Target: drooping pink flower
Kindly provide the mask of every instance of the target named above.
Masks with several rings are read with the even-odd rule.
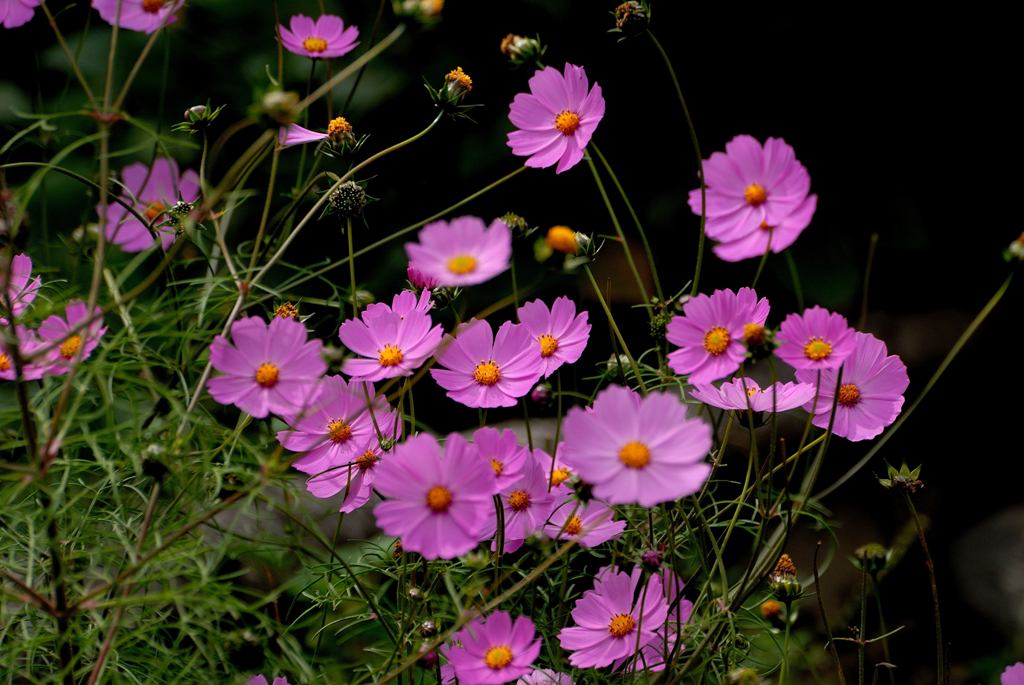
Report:
[[[769,138],[763,146],[750,135],[738,135],[727,144],[725,153],[717,152],[704,162],[706,211],[706,236],[720,242],[713,250],[720,258],[730,261],[762,256],[768,248],[777,254],[791,245],[810,222],[816,207],[816,195],[809,195],[810,178],[804,166],[796,160],[794,150],[783,139]],[[689,193],[689,205],[695,214],[701,214],[701,193],[698,187]]]
[[[325,132],[321,133],[307,129],[297,124],[293,123],[279,129],[278,145],[283,148],[314,142],[325,140],[329,135]]]
[[[496,491],[500,492],[504,491],[519,479],[530,459],[528,449],[520,445],[515,433],[509,429],[499,430],[489,427],[483,427],[474,432],[473,441],[480,458],[490,466],[494,474]]]
[[[686,408],[676,395],[665,392],[654,392],[643,398],[624,386],[611,386],[600,392],[589,412],[575,406],[570,410],[564,421],[564,459],[584,481],[593,485],[593,495],[612,504],[638,503],[647,507],[672,500],[697,492],[710,473],[710,465],[703,460],[711,448],[711,430],[702,420],[686,418]]]
[[[500,497],[504,510],[504,551],[510,553],[516,551],[528,537],[541,530],[551,512],[554,502],[554,495],[548,491],[547,477],[541,466],[534,460],[530,460],[525,463],[519,478],[501,491]],[[496,519],[492,549],[497,549]]]
[[[150,34],[162,27],[168,26],[177,20],[176,12],[183,6],[185,0],[92,0],[92,7],[98,11],[102,19],[108,23],[126,29],[143,32]]]
[[[709,384],[698,384],[691,391],[692,397],[708,405],[727,410],[747,411],[748,407],[755,412],[780,412],[789,410],[802,405],[812,400],[815,392],[815,385],[809,383],[777,382],[765,388],[761,388],[757,382],[749,378],[736,378],[716,388]]]
[[[509,119],[518,130],[509,133],[507,143],[515,155],[529,157],[524,164],[529,167],[544,168],[557,164],[556,173],[561,173],[574,166],[583,158],[584,151],[605,112],[605,104],[600,86],[596,83],[591,88],[584,68],[566,63],[561,74],[552,66],[536,71],[529,81],[530,92],[517,94],[509,107]]]
[[[408,296],[401,293],[392,301],[396,309],[379,302],[365,309],[360,319],[351,319],[343,322],[339,330],[339,337],[344,345],[360,357],[347,360],[342,369],[344,373],[362,380],[376,381],[399,376],[409,376],[435,352],[443,336],[443,330],[440,324],[434,325],[429,313],[429,292],[417,299],[411,292]]]
[[[683,306],[683,316],[673,317],[667,325],[666,336],[668,341],[681,347],[668,355],[669,366],[678,374],[689,375],[689,382],[695,384],[707,383],[727,376],[737,370],[745,357],[746,351],[744,341],[754,335],[762,335],[769,310],[767,298],[758,299],[755,291],[749,288],[741,288],[737,293],[727,289],[714,291],[711,296],[700,294],[687,301]]]
[[[442,369],[431,369],[430,373],[438,384],[448,391],[448,397],[468,407],[481,408],[514,406],[518,398],[527,394],[540,377],[542,367],[535,353],[535,344],[528,330],[523,326],[505,322],[494,337],[490,324],[485,320],[474,319],[459,328],[454,338],[448,336],[436,358]]]
[[[231,328],[231,343],[221,335],[216,336],[210,348],[210,360],[213,368],[226,375],[211,378],[207,386],[211,395],[220,404],[232,404],[256,418],[264,418],[270,413],[286,416],[296,416],[312,403],[320,378],[326,369],[326,364],[321,355],[322,342],[316,339],[307,342],[307,329],[295,319],[274,317],[269,325],[258,317],[246,317],[235,322]]]
[[[18,317],[34,300],[41,285],[41,280],[39,276],[30,279],[32,268],[32,260],[28,255],[20,254],[14,256],[10,263],[10,271],[9,276],[5,268],[0,267],[0,287],[7,283],[6,296],[0,295],[0,325],[7,325],[9,316]],[[8,301],[11,307],[8,311]]]
[[[359,30],[353,26],[346,29],[342,19],[334,15],[322,15],[315,21],[310,17],[300,14],[291,17],[289,24],[290,29],[278,24],[278,30],[282,44],[289,52],[314,59],[340,57],[354,49],[358,44]]]
[[[32,19],[34,12],[34,8],[38,7],[42,0],[0,0],[0,24],[5,28],[10,29],[18,27],[23,25]]]
[[[677,599],[684,587],[683,581],[666,565],[658,574],[669,611],[664,625],[658,627],[654,638],[641,646],[640,651],[633,655],[616,660],[612,665],[613,670],[658,672],[664,670],[666,663],[674,651],[677,656],[685,650],[685,645],[675,646],[682,627],[688,622],[692,613],[693,605],[691,601],[685,598]]]
[[[344,463],[329,466],[322,471],[311,476],[306,483],[307,490],[317,498],[326,499],[334,497],[341,492],[345,492],[339,510],[340,512],[347,513],[357,510],[369,501],[372,491],[376,468],[380,461],[382,452],[377,436],[373,435],[364,439],[356,456],[348,457]]]
[[[909,384],[906,366],[897,355],[889,355],[885,343],[866,333],[856,332],[853,337],[853,352],[842,366],[842,381],[836,394],[839,369],[825,369],[821,371],[821,379],[816,402],[809,401],[804,407],[814,415],[813,424],[822,428],[828,427],[833,401],[836,405],[833,433],[852,441],[859,441],[875,437],[899,416],[904,402],[904,393]],[[797,369],[797,380],[814,385],[817,381],[817,372],[812,369]]]
[[[327,376],[320,381],[314,398],[307,399],[307,405],[299,415],[285,417],[292,428],[277,432],[277,439],[287,450],[306,453],[291,464],[294,468],[308,474],[316,474],[347,463],[366,452],[366,444],[371,440],[394,439],[396,430],[395,415],[384,396],[375,394],[373,383],[354,380],[347,384],[342,376]]]
[[[527,616],[519,616],[513,621],[507,612],[496,611],[485,618],[478,618],[452,635],[450,643],[441,648],[441,652],[448,660],[460,685],[498,685],[510,682],[529,672],[541,649],[541,640],[537,638],[534,624]]]
[[[107,330],[103,323],[102,313],[99,307],[95,307],[90,317],[86,304],[80,301],[72,301],[66,305],[64,317],[53,315],[46,318],[39,327],[39,335],[51,345],[58,344],[48,355],[49,367],[46,372],[57,376],[66,374],[76,361],[84,360],[90,356]],[[80,330],[76,330],[83,322],[93,317],[97,318]]]
[[[400,537],[404,549],[417,552],[427,559],[452,559],[474,549],[494,517],[492,498],[494,491],[493,471],[479,458],[474,447],[454,432],[446,438],[443,459],[437,440],[428,434],[416,435],[401,443],[376,468],[374,488],[387,499],[373,509],[378,525],[386,534]]]
[[[646,591],[637,592],[642,570],[637,566],[630,575],[611,567],[605,567],[596,575],[593,589],[576,601],[572,614],[575,625],[561,629],[559,635],[560,645],[571,652],[569,663],[579,668],[604,667],[619,659],[630,657],[636,654],[638,644],[642,646],[656,638],[657,632],[664,624],[668,610],[659,575],[651,576],[647,583]]]
[[[405,243],[405,249],[410,261],[409,267],[443,287],[459,287],[479,284],[491,279],[509,268],[511,255],[511,233],[506,223],[496,219],[487,228],[482,219],[470,215],[452,219],[450,223],[442,220],[427,224],[418,234],[418,243]]]
[[[529,674],[522,677],[517,681],[516,685],[574,685],[574,682],[568,674],[557,672],[550,669],[536,669]]]
[[[626,521],[614,519],[614,510],[600,501],[593,499],[585,504],[570,496],[565,498],[551,514],[548,523],[544,528],[545,534],[554,539],[575,540],[580,546],[590,548],[619,537],[626,527]]]
[[[775,353],[782,360],[797,369],[821,370],[838,368],[854,350],[854,338],[855,330],[848,325],[846,318],[837,313],[833,313],[819,306],[807,309],[801,314],[792,313],[787,316],[776,335],[776,339],[780,344]]]
[[[176,235],[175,228],[169,225],[160,225],[173,218],[167,213],[180,201],[192,203],[199,197],[199,176],[191,168],[180,174],[177,162],[170,158],[157,158],[150,169],[143,163],[134,163],[122,169],[122,177],[125,190],[120,197],[122,201],[133,208],[153,225],[153,229],[159,236],[162,247],[166,249],[173,243]],[[139,252],[153,245],[155,240],[149,228],[117,202],[112,201],[108,204],[105,231],[107,239],[116,244],[125,252]],[[97,213],[102,208],[97,204]]]
[[[267,679],[264,675],[260,674],[251,678],[247,681],[246,685],[268,685]],[[286,676],[274,677],[272,685],[290,685]]]
[[[39,379],[50,371],[51,364],[42,354],[38,357],[34,356],[45,348],[49,347],[51,343],[40,339],[35,331],[22,326],[17,326],[15,330],[18,352],[23,361],[21,378],[26,381]],[[4,329],[0,335],[0,379],[7,380],[15,380],[17,376],[17,370],[14,358],[13,346],[5,342],[4,338],[11,334],[5,322]]]
[[[537,353],[542,363],[544,377],[548,377],[563,364],[576,362],[582,354],[587,344],[591,327],[588,321],[588,312],[584,311],[577,316],[575,303],[566,296],[557,297],[549,310],[546,304],[539,299],[526,303],[518,309],[518,316],[523,325],[527,327],[536,342]]]
[[[1007,667],[1000,676],[1000,685],[1024,685],[1024,662],[1018,662]]]

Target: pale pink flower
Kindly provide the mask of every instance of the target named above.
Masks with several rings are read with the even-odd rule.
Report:
[[[591,327],[588,321],[588,312],[576,313],[576,305],[567,297],[563,296],[555,299],[550,309],[542,300],[536,300],[526,303],[518,309],[518,315],[522,325],[526,326],[536,341],[536,349],[542,365],[544,377],[548,377],[563,364],[575,363],[581,356],[588,342]]]
[[[98,11],[102,19],[108,23],[126,29],[143,32],[149,34],[162,27],[168,26],[177,20],[176,12],[184,5],[184,0],[92,0],[92,7]]]
[[[22,359],[22,380],[36,380],[50,372],[51,363],[41,355],[37,359],[36,354],[45,348],[50,346],[50,342],[40,339],[35,331],[22,326],[17,326],[16,331],[19,355]],[[17,376],[17,370],[14,358],[13,346],[3,340],[11,335],[6,323],[0,333],[0,379],[7,380],[15,380]]]
[[[359,30],[354,26],[346,28],[342,19],[334,15],[322,15],[315,21],[310,17],[300,14],[291,17],[288,28],[278,24],[278,30],[282,43],[289,52],[314,59],[341,57],[357,47]]]
[[[30,279],[32,268],[32,260],[28,255],[18,254],[13,257],[10,263],[10,270],[9,275],[4,268],[0,267],[0,287],[7,283],[6,298],[0,293],[0,325],[7,325],[9,316],[18,317],[34,300],[41,285],[41,280],[39,276]],[[11,310],[7,311],[9,301]]]
[[[39,328],[39,335],[50,344],[59,343],[48,355],[49,367],[46,372],[55,375],[67,374],[74,362],[87,359],[99,344],[100,339],[108,329],[103,325],[102,311],[96,306],[91,317],[88,311],[86,304],[80,301],[72,301],[66,305],[65,316],[51,315],[42,322]],[[87,318],[93,321],[80,330],[76,330]]]
[[[190,203],[195,202],[199,195],[199,178],[197,172],[189,169],[180,174],[178,164],[173,158],[160,158],[155,159],[151,168],[142,163],[133,163],[122,169],[122,177],[125,189],[121,196],[122,201],[133,208],[149,222],[160,239],[161,246],[166,250],[174,241],[177,234],[174,226],[164,225],[171,217],[168,213],[179,200]],[[107,239],[116,244],[125,252],[139,252],[153,245],[155,241],[149,227],[125,209],[122,204],[112,201],[107,206],[105,231]],[[98,204],[95,210],[100,211],[102,207]]]
[[[594,547],[610,540],[618,538],[626,528],[626,521],[614,519],[614,509],[594,498],[585,504],[571,496],[565,498],[552,513],[543,531],[549,536],[556,539],[575,540],[582,547]]]
[[[539,654],[542,644],[536,633],[533,622],[526,616],[518,616],[514,622],[508,612],[496,611],[487,617],[476,619],[452,635],[449,643],[441,648],[441,652],[448,660],[460,685],[498,685],[511,682],[531,671],[531,666]]]
[[[23,25],[32,19],[34,12],[34,8],[38,7],[42,0],[0,0],[0,25],[8,29],[15,28]]]
[[[445,287],[456,287],[480,284],[509,269],[512,250],[510,228],[498,218],[487,227],[479,217],[463,216],[447,221],[437,221],[426,225],[418,234],[418,243],[405,243],[405,249],[410,261],[409,266],[425,278]]]
[[[752,379],[743,377],[722,384],[717,388],[709,384],[697,384],[691,391],[692,397],[708,405],[728,410],[763,412],[780,412],[789,410],[809,402],[814,397],[815,387],[813,383],[777,382],[765,388],[761,388],[757,382]]]

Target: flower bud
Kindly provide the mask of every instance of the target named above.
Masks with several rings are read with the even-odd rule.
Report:
[[[446,74],[445,79],[445,88],[449,97],[453,103],[457,103],[464,99],[465,95],[472,91],[473,87],[473,82],[470,76],[466,74],[460,66],[458,66]]]
[[[416,289],[432,289],[438,286],[437,280],[424,274],[410,265],[407,268],[407,279],[411,286]]]
[[[891,551],[877,543],[868,543],[858,548],[854,551],[854,555],[850,558],[856,568],[864,570],[873,576],[884,570],[891,556]]]
[[[635,0],[631,0],[620,4],[614,9],[615,28],[612,32],[620,32],[628,36],[635,36],[645,31],[649,25],[650,17],[650,11],[647,3]]]
[[[788,554],[782,554],[769,577],[769,587],[777,599],[788,603],[800,597],[802,592],[802,587],[797,577],[797,569]]]
[[[438,661],[438,656],[436,650],[426,650],[427,644],[423,644],[420,648],[420,655],[417,660],[417,664],[426,669],[434,669]]]
[[[509,212],[498,218],[506,224],[513,233],[524,237],[531,232],[530,226],[526,219],[519,215],[511,212]]]
[[[271,90],[264,95],[259,104],[259,113],[271,121],[276,126],[286,126],[293,121],[296,108],[299,102],[299,94],[293,91]]]
[[[1024,233],[1022,233],[1015,241],[1011,243],[1003,255],[1008,261],[1017,260],[1024,261]]]
[[[353,131],[353,128],[346,118],[339,116],[329,121],[327,132],[328,138],[334,144],[339,146],[354,145],[356,141]]]
[[[531,390],[530,400],[538,404],[546,404],[550,402],[551,398],[551,386],[547,383],[540,383]]]
[[[662,553],[653,549],[648,549],[643,552],[641,556],[641,562],[645,569],[653,573],[660,569],[663,559]]]
[[[904,490],[912,494],[925,486],[919,478],[921,466],[911,469],[904,463],[899,470],[896,469],[890,465],[887,465],[887,478],[879,479],[879,483],[886,489],[897,489]]]
[[[299,320],[299,311],[297,306],[289,302],[286,302],[279,305],[275,308],[275,318],[281,318]]]
[[[510,33],[500,42],[500,52],[506,56],[511,64],[515,66],[528,65],[536,65],[543,55],[546,49],[541,43],[539,38],[529,38]]]
[[[368,200],[365,190],[356,181],[347,181],[331,192],[328,199],[332,211],[341,217],[347,219],[357,217],[363,212]]]
[[[576,254],[578,249],[578,244],[577,233],[567,226],[557,225],[550,228],[547,233],[545,239],[545,243],[553,250],[572,255]]]

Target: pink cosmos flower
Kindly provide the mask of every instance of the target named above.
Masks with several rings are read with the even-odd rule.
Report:
[[[122,177],[125,188],[120,200],[132,207],[149,221],[159,236],[162,247],[166,249],[173,243],[176,235],[174,227],[162,224],[171,218],[167,213],[180,200],[191,203],[199,197],[199,176],[191,168],[180,174],[177,162],[170,158],[157,158],[150,169],[142,163],[134,163],[122,169]],[[150,229],[117,202],[109,202],[105,230],[107,239],[118,245],[124,252],[139,252],[153,245],[154,239]],[[102,208],[97,204],[97,213]]]
[[[1000,677],[1000,685],[1024,685],[1024,662],[1019,662],[1006,668]]]
[[[775,353],[780,359],[797,369],[821,370],[839,368],[854,350],[854,330],[848,324],[846,318],[839,314],[830,312],[819,305],[804,311],[802,315],[794,313],[789,314],[783,322],[775,338],[781,344]]]
[[[278,24],[278,29],[282,43],[289,52],[314,59],[341,57],[357,47],[359,30],[354,26],[346,29],[342,19],[334,15],[322,15],[314,23],[312,18],[301,14],[290,17],[290,29]]]
[[[406,316],[414,313],[427,314],[433,307],[433,303],[431,293],[427,290],[422,291],[419,295],[410,290],[404,290],[394,296],[392,301],[391,310],[397,313],[401,316]]]
[[[492,526],[494,485],[493,472],[478,456],[475,448],[454,432],[446,438],[443,459],[437,440],[428,434],[417,435],[398,445],[390,455],[377,466],[374,487],[387,501],[377,505],[374,510],[378,526],[387,534],[400,537],[404,549],[420,553],[426,559],[452,559],[473,549],[481,539],[488,526]]]
[[[405,249],[410,261],[409,267],[443,287],[456,287],[474,285],[487,281],[509,268],[511,255],[511,232],[505,223],[496,219],[487,228],[481,218],[470,216],[454,218],[450,223],[442,220],[427,224],[418,234],[419,243],[405,243]]]
[[[65,375],[76,361],[88,358],[98,345],[100,339],[106,332],[100,308],[95,306],[93,313],[97,318],[82,330],[75,330],[84,321],[91,318],[85,303],[73,300],[66,305],[65,316],[51,315],[42,322],[39,328],[39,335],[50,344],[59,343],[49,354],[48,360],[50,365],[46,372],[56,375]]]
[[[380,461],[382,452],[378,438],[374,435],[364,439],[356,456],[347,458],[346,462],[328,467],[324,471],[311,476],[306,483],[307,490],[317,498],[326,499],[334,497],[341,491],[345,493],[339,508],[340,512],[347,513],[357,510],[369,501],[372,491],[376,468]]]
[[[499,492],[505,491],[519,479],[529,460],[529,450],[519,444],[516,435],[512,430],[506,429],[502,431],[489,427],[483,427],[474,432],[473,441],[480,458],[490,466],[495,478],[495,489]]]
[[[683,598],[677,599],[684,587],[683,581],[666,565],[658,574],[665,594],[665,601],[670,608],[665,624],[658,627],[654,638],[642,646],[639,652],[634,656],[624,657],[615,661],[612,665],[613,670],[624,669],[627,673],[635,670],[655,672],[664,670],[666,662],[674,650],[678,656],[686,648],[681,643],[676,650],[676,643],[679,632],[688,621],[692,613],[693,605],[690,600]]]
[[[294,452],[306,452],[303,456],[292,463],[293,467],[307,474],[314,474],[348,463],[365,452],[367,443],[382,437],[389,440],[395,437],[396,425],[395,416],[383,395],[376,394],[372,383],[354,380],[347,384],[342,376],[327,376],[320,381],[315,399],[310,399],[306,408],[298,416],[286,417],[292,429],[277,432],[277,439],[285,448]]]
[[[143,32],[150,34],[162,27],[168,26],[177,20],[176,12],[183,6],[185,0],[92,0],[92,7],[98,11],[102,19],[108,23],[126,29]]]
[[[588,321],[588,312],[583,312],[576,316],[576,306],[568,297],[562,296],[555,300],[550,310],[540,299],[526,303],[518,309],[518,315],[521,322],[529,331],[536,341],[538,355],[542,364],[544,377],[548,377],[563,364],[576,362],[580,357],[587,344],[591,327]]]
[[[853,351],[842,367],[842,382],[836,395],[838,369],[822,370],[817,402],[808,402],[804,409],[814,414],[813,424],[824,429],[828,427],[833,401],[836,405],[833,433],[852,441],[874,438],[900,414],[904,399],[903,395],[909,384],[906,366],[897,355],[889,355],[885,344],[870,334],[858,332],[853,335]],[[814,369],[797,369],[797,380],[814,385],[818,378]]]
[[[276,317],[268,324],[258,317],[246,317],[235,322],[231,328],[231,343],[221,335],[216,336],[210,348],[210,360],[213,368],[225,374],[211,379],[207,385],[211,396],[220,404],[232,404],[256,418],[264,418],[270,413],[292,417],[304,410],[315,397],[318,382],[327,368],[321,354],[321,340],[307,341],[307,329],[295,319]]]
[[[514,406],[518,398],[527,394],[540,377],[542,367],[535,353],[535,344],[528,330],[523,326],[505,322],[494,337],[490,324],[485,320],[474,319],[459,328],[455,337],[447,336],[436,358],[442,369],[431,369],[430,373],[438,384],[448,391],[448,397],[468,407],[481,408]]]
[[[34,13],[34,8],[40,4],[41,0],[0,0],[0,25],[8,29],[19,27],[30,21]]]
[[[541,649],[541,640],[537,638],[534,624],[528,617],[520,616],[513,622],[508,612],[496,611],[487,617],[476,619],[452,635],[450,644],[442,647],[441,652],[448,660],[460,685],[498,685],[510,682],[529,672]]]
[[[711,432],[709,426],[698,419],[687,419],[685,407],[676,395],[656,391],[643,398],[624,386],[610,386],[598,395],[590,412],[574,406],[564,420],[564,459],[583,480],[593,485],[594,496],[613,504],[637,503],[648,507],[661,502],[672,501],[697,491],[710,474],[710,466],[703,460],[711,448]]]
[[[362,380],[375,381],[400,376],[409,376],[435,352],[443,336],[443,330],[441,324],[435,325],[427,311],[429,307],[429,293],[418,299],[411,293],[397,295],[393,301],[394,309],[382,303],[373,304],[365,310],[360,318],[344,321],[339,330],[339,337],[344,345],[360,357],[347,360],[342,369],[344,373]]]
[[[34,356],[44,348],[49,347],[51,343],[40,339],[35,331],[22,326],[17,326],[15,332],[17,337],[18,351],[22,359],[22,379],[27,381],[39,379],[50,371],[51,365],[46,359]],[[0,379],[7,380],[13,380],[17,379],[17,373],[12,346],[4,342],[3,338],[9,336],[8,324],[4,323],[4,329],[0,335]]]
[[[565,540],[574,539],[582,547],[595,547],[609,540],[618,538],[626,527],[626,521],[614,521],[614,509],[601,502],[593,499],[584,504],[573,497],[566,497],[550,516],[548,524],[544,528],[545,534],[552,538]]]
[[[517,681],[516,685],[574,685],[572,678],[566,674],[554,671],[550,669],[536,669],[529,674],[522,677]]]
[[[278,145],[283,148],[313,142],[318,142],[327,138],[328,134],[325,132],[321,133],[307,129],[297,124],[293,123],[279,129]]]
[[[564,441],[556,447],[554,462],[552,462],[552,456],[543,450],[538,448],[533,449],[533,458],[538,461],[549,478],[552,491],[559,491],[566,495],[570,490],[569,480],[574,476],[573,471],[565,462],[563,458]]]
[[[251,678],[251,679],[247,681],[246,685],[268,685],[267,678],[261,674]],[[272,685],[289,685],[287,677],[282,676],[274,678]]]
[[[708,405],[727,410],[747,411],[748,407],[755,412],[778,412],[787,411],[811,401],[815,393],[815,384],[809,383],[777,382],[766,388],[762,388],[751,378],[735,378],[717,388],[709,384],[697,384],[690,393],[692,397]]]
[[[502,490],[500,496],[504,510],[504,551],[508,553],[516,551],[528,537],[541,530],[551,512],[554,502],[554,497],[549,491],[547,477],[541,466],[534,460],[529,460],[524,465],[523,471],[517,480]],[[496,549],[497,540],[495,519],[492,549]]]
[[[714,380],[725,377],[737,370],[745,357],[746,349],[743,343],[763,334],[769,308],[767,298],[757,299],[756,291],[742,287],[737,293],[730,290],[717,290],[710,296],[699,294],[683,304],[683,316],[673,317],[667,325],[666,340],[681,347],[668,355],[669,366],[678,374],[689,375],[689,381],[694,384],[709,383]]]
[[[796,160],[793,148],[779,138],[769,138],[763,146],[750,135],[739,135],[727,144],[725,153],[717,152],[704,162],[706,190],[706,236],[721,242],[713,249],[719,257],[729,262],[763,255],[768,248],[777,253],[790,246],[810,222],[816,207],[816,196],[809,194],[810,178],[804,166]],[[689,193],[689,203],[693,213],[701,214],[701,193],[698,187]]]
[[[584,68],[566,63],[561,74],[554,68],[549,67],[536,71],[529,81],[530,92],[517,94],[509,107],[509,119],[519,129],[509,133],[507,143],[515,155],[529,157],[524,164],[529,167],[544,168],[557,164],[556,173],[561,173],[577,164],[583,157],[584,151],[605,111],[605,104],[600,86],[595,83],[591,89]]]
[[[6,325],[8,321],[7,316],[18,317],[34,300],[41,285],[40,276],[30,279],[32,268],[32,260],[28,255],[19,254],[14,256],[10,263],[10,270],[9,277],[5,268],[0,267],[0,288],[4,283],[8,283],[6,297],[0,297],[0,325]],[[10,302],[11,312],[8,311],[8,302]]]
[[[618,571],[613,567],[606,567],[597,574],[593,588],[576,601],[572,614],[575,625],[561,629],[559,636],[561,646],[572,652],[569,658],[570,663],[579,668],[603,667],[612,664],[615,660],[635,655],[637,644],[645,645],[653,640],[665,622],[668,610],[660,578],[655,575],[648,580],[646,592],[637,592],[642,570],[638,567],[630,574]]]

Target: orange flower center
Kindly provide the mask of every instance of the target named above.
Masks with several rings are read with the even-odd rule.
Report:
[[[743,328],[743,341],[749,345],[756,345],[764,343],[766,338],[765,326],[755,323],[746,323]]]
[[[478,364],[473,373],[474,380],[481,385],[490,386],[495,385],[501,379],[501,374],[498,366],[492,362],[483,362]]]
[[[719,326],[715,326],[707,332],[704,338],[704,347],[706,351],[715,356],[719,356],[727,350],[730,342],[729,332],[723,327]]]
[[[73,358],[81,346],[82,341],[81,336],[76,334],[70,336],[62,342],[59,348],[59,352],[64,359],[69,360]]]
[[[353,432],[351,427],[342,419],[335,419],[328,423],[328,429],[330,440],[334,443],[338,444],[346,441],[351,437]]]
[[[859,403],[861,396],[858,386],[852,383],[845,383],[840,386],[838,397],[838,404],[845,407],[852,407]]]
[[[552,356],[558,350],[558,340],[550,335],[544,335],[539,337],[539,341],[541,353],[541,356],[545,358]]]
[[[467,92],[472,91],[473,82],[470,76],[459,66],[447,73],[445,77],[445,81],[451,83],[456,83]]]
[[[578,247],[575,231],[566,226],[557,225],[549,229],[544,240],[551,249],[567,254],[576,254]]]
[[[280,318],[299,319],[299,310],[293,303],[284,303],[276,307],[275,312],[275,317]]]
[[[10,357],[4,353],[0,353],[0,372],[4,372],[9,371],[12,365]]]
[[[767,192],[764,187],[757,183],[753,183],[748,185],[744,192],[744,198],[747,203],[752,206],[758,206],[764,203],[767,199]]]
[[[328,45],[327,41],[323,37],[311,36],[303,40],[303,48],[308,51],[314,53],[322,53],[327,49]]]
[[[571,473],[568,468],[563,467],[557,468],[552,471],[550,479],[552,487],[556,487],[563,483],[570,477]]]
[[[167,209],[167,205],[158,200],[149,204],[144,211],[144,215],[148,221],[152,222],[157,217]]]
[[[489,648],[484,656],[484,662],[491,670],[499,670],[508,666],[512,662],[513,654],[508,646],[501,645]]]
[[[157,13],[165,6],[165,0],[143,0],[142,5],[144,11],[153,14]]]
[[[522,511],[530,506],[530,495],[524,490],[515,490],[508,495],[508,502],[513,511]]]
[[[751,397],[762,391],[756,386],[751,386],[746,388],[746,393],[748,397]]]
[[[618,454],[619,461],[628,468],[635,469],[641,469],[648,465],[650,461],[650,450],[644,443],[637,441],[630,441],[621,448]]]
[[[447,261],[447,266],[451,272],[460,275],[470,273],[476,269],[477,261],[473,256],[464,254],[453,257]]]
[[[556,116],[554,124],[556,129],[564,135],[571,135],[577,130],[580,125],[580,118],[577,113],[566,110],[561,112]]]
[[[256,371],[255,378],[259,385],[266,388],[271,388],[275,386],[279,378],[279,368],[273,364],[268,362],[260,365]]]
[[[619,613],[613,616],[609,624],[608,630],[611,635],[617,638],[621,638],[631,633],[635,628],[635,620],[631,615]]]
[[[399,347],[392,345],[387,345],[379,352],[379,362],[381,366],[388,367],[395,366],[403,361],[404,355]]]
[[[500,476],[504,470],[504,466],[503,462],[494,458],[490,458],[490,465],[496,476]]]
[[[338,135],[352,133],[353,129],[350,123],[343,117],[340,116],[330,120],[328,127],[327,132],[330,137],[334,137]]]
[[[582,529],[582,521],[580,517],[576,515],[572,515],[568,522],[565,525],[565,533],[569,535],[578,535]]]
[[[451,504],[453,499],[452,494],[445,486],[438,485],[429,489],[426,496],[426,503],[431,510],[436,513],[443,513],[447,511]]]
[[[804,353],[807,358],[814,361],[819,361],[830,356],[832,349],[832,344],[819,337],[813,337],[804,345]]]
[[[367,450],[364,454],[358,457],[355,461],[356,466],[361,470],[365,471],[374,467],[374,466],[378,460],[378,456],[371,450]]]

